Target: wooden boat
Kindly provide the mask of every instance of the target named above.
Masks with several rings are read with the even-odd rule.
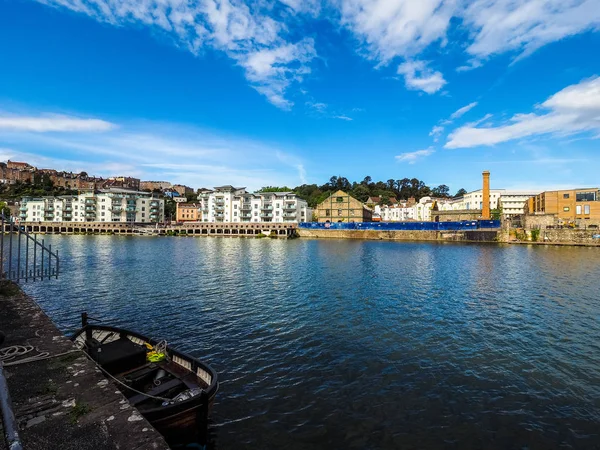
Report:
[[[87,314],[82,313],[82,327],[71,337],[77,347],[86,352],[104,372],[117,381],[117,385],[133,406],[165,437],[188,434],[206,429],[209,411],[212,405],[219,386],[217,373],[207,364],[182,352],[177,351],[155,340],[125,329],[97,324],[89,324]]]

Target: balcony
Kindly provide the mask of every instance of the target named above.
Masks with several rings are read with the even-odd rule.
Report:
[[[66,206],[64,209],[65,212],[70,211],[72,211],[72,207],[70,206]]]
[[[52,212],[54,211],[54,207],[53,207],[49,206],[51,207],[46,207],[45,210],[47,212]]]
[[[95,212],[96,209],[95,206],[86,206],[85,209],[86,213],[89,212]]]
[[[96,204],[96,200],[94,199],[86,199],[85,202],[86,205],[94,205]]]
[[[291,214],[292,213],[284,213],[283,216],[285,218],[295,219],[296,218],[296,214],[295,213]]]
[[[216,199],[214,203],[216,204],[214,205],[218,205],[223,206],[224,204],[224,200],[222,199]]]
[[[243,218],[250,218],[253,216],[250,214],[241,214],[240,217]]]
[[[26,212],[28,208],[26,207],[28,206],[21,206],[19,209],[19,211],[24,212]]]
[[[261,208],[261,210],[271,210],[273,209],[272,205],[263,205]]]
[[[295,204],[290,204],[292,205],[285,205],[283,209],[285,210],[283,211],[296,211],[296,209],[297,209]]]
[[[252,209],[252,205],[249,203],[243,203],[241,209],[242,210],[250,210]]]
[[[272,218],[273,216],[273,214],[269,213],[261,213],[260,217],[263,218]]]

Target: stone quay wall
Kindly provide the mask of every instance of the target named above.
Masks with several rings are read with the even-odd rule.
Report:
[[[161,236],[173,234],[195,236],[254,236],[262,234],[273,235],[280,237],[294,236],[294,231],[297,227],[297,223],[277,223],[273,222],[255,223],[217,223],[193,222],[167,225],[159,224],[134,224],[122,222],[21,222],[19,226],[31,233],[66,234],[104,234],[127,235],[154,235]],[[10,231],[10,224],[5,224],[5,232]],[[17,231],[17,224],[12,228]]]
[[[411,230],[387,230],[383,231],[373,230],[342,230],[310,229],[300,228],[296,230],[299,237],[310,238],[354,239],[379,240],[408,241],[463,241],[492,242],[497,240],[498,231],[482,231],[478,230],[468,231],[433,231]]]
[[[600,230],[564,229],[546,229],[540,231],[536,242],[542,244],[575,245],[596,246],[600,247]],[[526,232],[527,240],[532,242],[532,232]]]

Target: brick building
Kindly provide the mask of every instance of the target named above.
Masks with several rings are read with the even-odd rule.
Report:
[[[372,221],[373,211],[358,200],[343,191],[339,190],[333,194],[317,206],[316,213],[318,222],[368,222]]]

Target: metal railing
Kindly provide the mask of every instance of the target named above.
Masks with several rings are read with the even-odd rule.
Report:
[[[7,280],[18,283],[23,282],[35,281],[54,278],[58,278],[60,263],[57,250],[53,251],[50,244],[46,245],[43,239],[38,240],[36,235],[28,232],[21,226],[1,216],[0,220],[1,226],[0,231],[0,281]]]
[[[47,247],[43,240],[39,241],[36,235],[32,235],[19,225],[1,215],[0,220],[0,282],[11,281],[18,283],[24,281],[33,281],[54,278],[58,278],[59,270],[59,259],[57,251],[53,252],[50,243]],[[22,444],[19,435],[18,428],[5,375],[2,361],[0,359],[0,409],[6,447],[10,450],[22,450]],[[0,346],[3,340],[3,336],[0,332]]]

